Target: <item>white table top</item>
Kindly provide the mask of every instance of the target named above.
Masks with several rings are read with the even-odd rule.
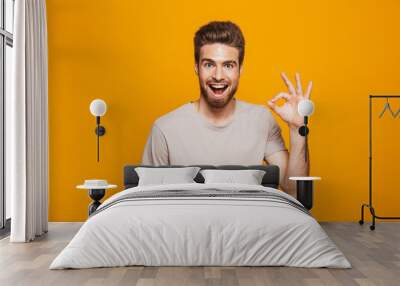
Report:
[[[77,189],[110,189],[118,187],[116,186],[118,185],[114,185],[108,184],[110,185],[100,186],[96,186],[80,185],[76,186]]]
[[[307,177],[289,177],[290,180],[301,181],[319,180],[321,180],[321,177],[309,177],[305,176]]]

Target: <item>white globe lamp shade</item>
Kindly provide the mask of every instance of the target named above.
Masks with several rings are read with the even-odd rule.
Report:
[[[100,99],[96,99],[92,101],[90,105],[90,110],[91,114],[97,117],[98,116],[102,116],[106,113],[107,109],[107,105],[106,105],[105,101],[104,101]]]
[[[307,99],[302,99],[298,104],[298,113],[302,116],[310,116],[314,111],[314,104],[311,100]]]

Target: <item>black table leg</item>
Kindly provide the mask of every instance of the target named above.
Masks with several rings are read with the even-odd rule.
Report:
[[[89,216],[101,205],[100,200],[104,197],[105,193],[105,189],[90,189],[89,191],[89,195],[90,197],[93,201],[89,206],[88,210]]]
[[[297,200],[301,202],[308,210],[311,210],[313,206],[313,180],[297,180]]]

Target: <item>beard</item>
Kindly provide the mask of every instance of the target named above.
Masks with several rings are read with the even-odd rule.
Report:
[[[228,104],[233,98],[237,90],[238,86],[238,84],[232,87],[228,94],[226,96],[219,98],[213,98],[213,95],[208,94],[211,93],[207,88],[207,84],[203,85],[200,81],[200,87],[201,95],[205,100],[208,106],[212,108],[221,109],[228,105]]]

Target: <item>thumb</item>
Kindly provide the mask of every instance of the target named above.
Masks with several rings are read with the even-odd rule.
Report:
[[[274,111],[275,112],[276,112],[276,108],[277,108],[276,104],[270,100],[267,102],[267,103],[270,109]]]
[[[282,110],[282,108],[276,104],[274,103],[276,102],[268,101],[268,105],[273,112],[280,117],[284,116],[283,115]]]

